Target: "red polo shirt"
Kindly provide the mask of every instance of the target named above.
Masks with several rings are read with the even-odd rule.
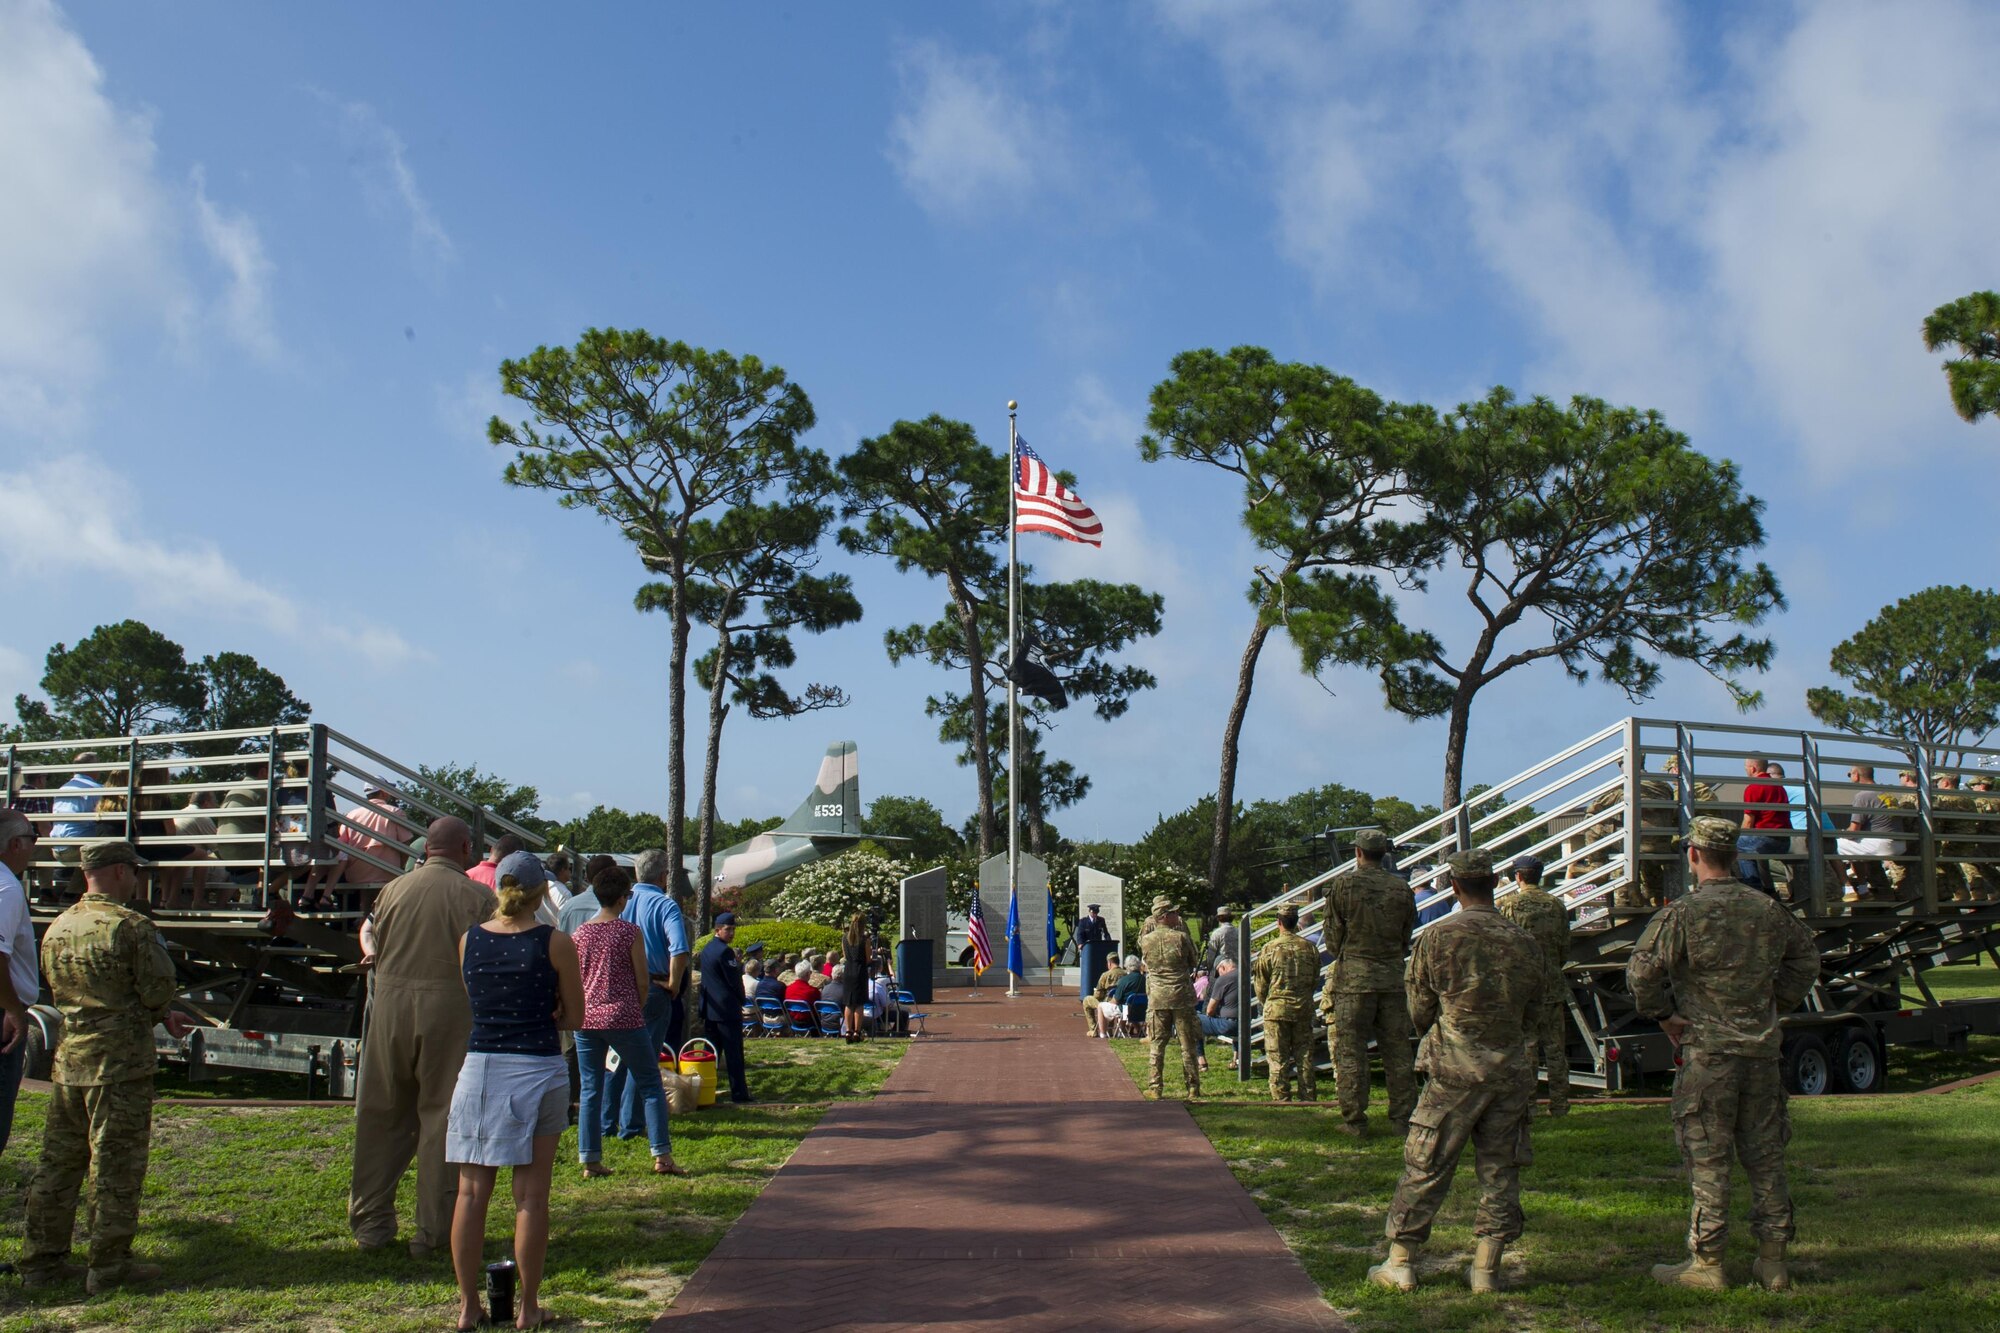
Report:
[[[1749,784],[1745,790],[1744,799],[1747,807],[1770,805],[1782,807],[1788,804],[1788,798],[1783,785],[1760,781]],[[1758,830],[1776,830],[1791,831],[1790,816],[1787,810],[1780,808],[1773,810],[1746,809],[1750,822],[1749,827]]]

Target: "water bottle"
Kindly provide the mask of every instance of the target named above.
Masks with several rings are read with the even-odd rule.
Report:
[[[489,1317],[494,1324],[510,1323],[515,1319],[514,1303],[517,1275],[516,1263],[511,1259],[494,1262],[486,1266],[486,1292]]]

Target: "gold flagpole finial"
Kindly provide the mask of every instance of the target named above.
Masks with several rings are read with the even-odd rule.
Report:
[[[1007,410],[1011,413],[1016,411],[1018,406],[1016,400],[1010,399],[1007,404]]]

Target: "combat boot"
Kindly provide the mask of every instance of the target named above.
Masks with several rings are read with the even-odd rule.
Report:
[[[1677,1285],[1699,1290],[1714,1291],[1726,1291],[1728,1285],[1721,1258],[1692,1253],[1687,1260],[1679,1264],[1660,1264],[1652,1267],[1652,1275],[1656,1281],[1666,1285]]]
[[[1415,1247],[1399,1242],[1392,1242],[1385,1262],[1368,1268],[1367,1277],[1370,1282],[1389,1288],[1405,1292],[1414,1291],[1416,1284]]]
[[[1357,1139],[1365,1138],[1368,1133],[1367,1124],[1365,1119],[1354,1121],[1348,1121],[1344,1120],[1336,1127],[1338,1131]]]
[[[96,1296],[123,1286],[139,1285],[159,1278],[163,1271],[160,1266],[146,1263],[128,1262],[122,1269],[101,1273],[92,1270],[86,1277],[86,1294]]]
[[[1500,1265],[1505,1246],[1503,1241],[1481,1237],[1477,1243],[1475,1255],[1467,1274],[1469,1290],[1474,1293],[1493,1293],[1501,1290]]]
[[[1791,1278],[1786,1255],[1788,1242],[1781,1240],[1761,1240],[1758,1255],[1753,1264],[1753,1275],[1758,1283],[1767,1291],[1780,1292],[1791,1290]]]
[[[28,1289],[42,1289],[84,1278],[87,1270],[84,1265],[65,1261],[53,1268],[21,1269],[22,1286]]]

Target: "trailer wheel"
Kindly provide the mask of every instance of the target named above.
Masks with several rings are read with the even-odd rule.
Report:
[[[1817,1096],[1829,1092],[1833,1079],[1833,1063],[1826,1042],[1816,1035],[1801,1034],[1787,1040],[1783,1053],[1783,1074],[1788,1091],[1794,1095]]]
[[[1834,1043],[1832,1070],[1835,1082],[1840,1091],[1851,1093],[1869,1093],[1879,1091],[1885,1079],[1885,1062],[1880,1048],[1869,1029],[1857,1026],[1843,1029]]]
[[[32,1020],[27,1023],[27,1030],[24,1037],[25,1047],[23,1073],[26,1078],[37,1080],[47,1080],[52,1074],[54,1053],[43,1025]]]

